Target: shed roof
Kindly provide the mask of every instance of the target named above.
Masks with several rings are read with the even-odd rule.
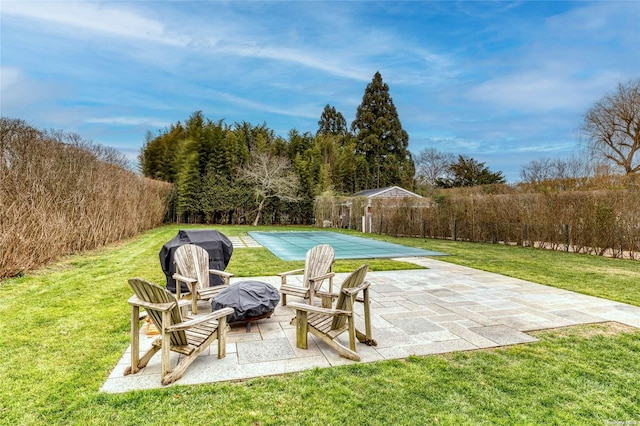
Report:
[[[417,194],[407,190],[398,186],[391,186],[389,187],[381,188],[365,190],[357,192],[351,195],[354,197],[381,198],[390,198],[411,197],[424,198]]]

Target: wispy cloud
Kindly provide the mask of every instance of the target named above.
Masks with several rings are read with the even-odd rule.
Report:
[[[306,49],[285,47],[269,45],[262,45],[259,43],[228,43],[221,45],[217,44],[212,47],[212,53],[221,53],[229,55],[235,55],[244,57],[288,62],[328,73],[336,76],[348,78],[360,81],[365,81],[371,78],[367,72],[348,63],[341,62],[340,58],[333,57],[327,52],[318,51],[311,48]]]
[[[0,89],[4,91],[17,84],[21,81],[23,77],[21,71],[16,67],[0,67]]]
[[[584,111],[618,83],[639,75],[640,55],[634,55],[640,35],[640,2],[437,2],[433,1],[371,2],[250,2],[146,0],[118,2],[96,1],[2,1],[2,20],[2,112],[46,127],[62,127],[119,147],[143,142],[145,130],[163,128],[201,109],[209,118],[268,124],[284,134],[291,128],[314,132],[324,104],[332,104],[350,122],[375,71],[381,72],[410,138],[410,148],[415,154],[426,146],[476,157],[490,166],[515,168],[539,155],[559,155],[571,151]]]
[[[488,103],[502,109],[524,111],[546,111],[563,110],[574,111],[583,109],[620,81],[624,81],[630,71],[640,69],[640,55],[633,55],[621,63],[617,57],[629,48],[625,45],[627,39],[640,40],[640,26],[636,24],[640,18],[640,3],[617,3],[578,3],[576,8],[551,16],[544,21],[541,28],[530,28],[521,36],[526,42],[502,59],[510,65],[508,71],[498,76],[489,78],[469,90],[469,99]],[[626,30],[621,32],[617,25],[622,25]]]
[[[3,115],[10,111],[21,111],[35,104],[42,105],[63,94],[66,85],[55,84],[47,81],[38,81],[31,78],[20,67],[0,67],[0,88],[1,108]]]
[[[57,2],[52,1],[30,2],[9,1],[2,4],[2,14],[41,21],[51,24],[56,24],[70,35],[77,37],[83,37],[79,30],[132,39],[137,39],[158,42],[171,45],[182,46],[188,43],[188,39],[176,35],[167,33],[165,25],[159,21],[147,18],[121,4],[116,4],[79,1]]]
[[[112,116],[108,117],[89,117],[84,120],[85,123],[92,124],[106,124],[120,126],[140,126],[157,127],[161,128],[170,126],[172,122],[165,120],[154,118],[150,118],[130,116]]]
[[[218,92],[217,96],[224,99],[237,106],[263,112],[296,117],[311,118],[317,118],[319,114],[314,110],[317,109],[315,105],[312,108],[314,112],[309,112],[307,108],[301,108],[297,106],[294,108],[283,108],[275,107],[273,103],[262,102],[258,102],[248,99],[243,98],[227,93]]]

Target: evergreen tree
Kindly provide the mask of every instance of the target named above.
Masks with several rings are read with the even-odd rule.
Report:
[[[289,131],[288,138],[288,151],[287,155],[289,159],[292,163],[298,154],[302,155],[304,152],[313,146],[314,140],[313,136],[310,133],[306,132],[304,134],[300,134],[297,129],[293,129]]]
[[[485,166],[485,163],[478,162],[477,160],[459,155],[457,162],[451,164],[448,168],[447,173],[447,177],[436,179],[436,185],[443,188],[462,187],[467,187],[479,185],[500,184],[505,183],[505,179],[502,175],[502,172],[491,172],[489,168]]]
[[[334,166],[334,171],[333,175],[334,179],[334,188],[337,193],[348,194],[356,192],[357,168],[357,162],[355,152],[355,140],[351,140],[343,145],[339,150],[336,163]]]
[[[345,135],[347,132],[347,124],[344,116],[333,107],[327,104],[322,113],[320,121],[318,122],[319,128],[316,135]]]
[[[139,155],[140,169],[144,176],[173,183],[176,179],[178,170],[176,166],[177,160],[177,155],[181,141],[185,138],[184,129],[179,121],[176,125],[172,125],[170,129],[166,130],[153,139],[149,133]]]
[[[383,187],[395,185],[399,185],[409,189],[413,189],[413,180],[415,168],[408,146],[409,138],[407,132],[403,130],[395,107],[389,93],[389,87],[382,79],[380,73],[376,72],[371,83],[366,87],[362,102],[358,108],[355,119],[352,123],[351,128],[357,140],[356,152],[364,157],[368,166],[369,178],[366,184],[368,188]]]
[[[183,221],[187,223],[197,223],[199,220],[199,214],[201,210],[200,202],[202,187],[202,179],[198,170],[199,156],[197,152],[186,152],[184,157],[181,163],[182,165],[178,174],[176,183],[178,192],[177,197],[177,204],[176,208],[179,221]]]

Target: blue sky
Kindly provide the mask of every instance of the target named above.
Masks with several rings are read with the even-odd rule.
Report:
[[[1,115],[22,119],[39,128],[52,128],[75,132],[92,141],[117,148],[135,159],[149,131],[155,133],[199,110],[213,121],[263,123],[285,138],[291,129],[315,134],[323,108],[328,103],[342,113],[350,126],[367,85],[380,70],[409,138],[409,149],[415,154],[426,148],[466,155],[485,163],[493,171],[502,171],[510,183],[518,180],[521,168],[535,158],[566,158],[577,150],[583,113],[596,101],[619,84],[640,76],[640,2],[536,2],[414,1],[409,2],[299,1],[293,2],[235,1],[0,1]]]

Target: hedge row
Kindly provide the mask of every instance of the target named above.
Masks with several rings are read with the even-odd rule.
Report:
[[[480,190],[446,190],[434,192],[431,198],[377,199],[371,200],[371,232],[395,236],[404,236],[524,245],[619,257],[640,258],[640,186],[637,179],[630,179],[623,185],[616,185],[609,189],[597,189],[561,191],[529,192],[512,187],[499,193],[487,193]],[[368,199],[323,197],[316,201],[316,219],[319,224],[362,230]]]
[[[131,236],[162,223],[167,207],[167,200],[172,185],[141,177],[121,167],[99,159],[95,152],[86,149],[87,144],[64,143],[50,135],[26,125],[23,121],[2,118],[0,122],[0,227],[0,279],[17,275],[24,271],[43,265],[63,255],[94,248]]]

